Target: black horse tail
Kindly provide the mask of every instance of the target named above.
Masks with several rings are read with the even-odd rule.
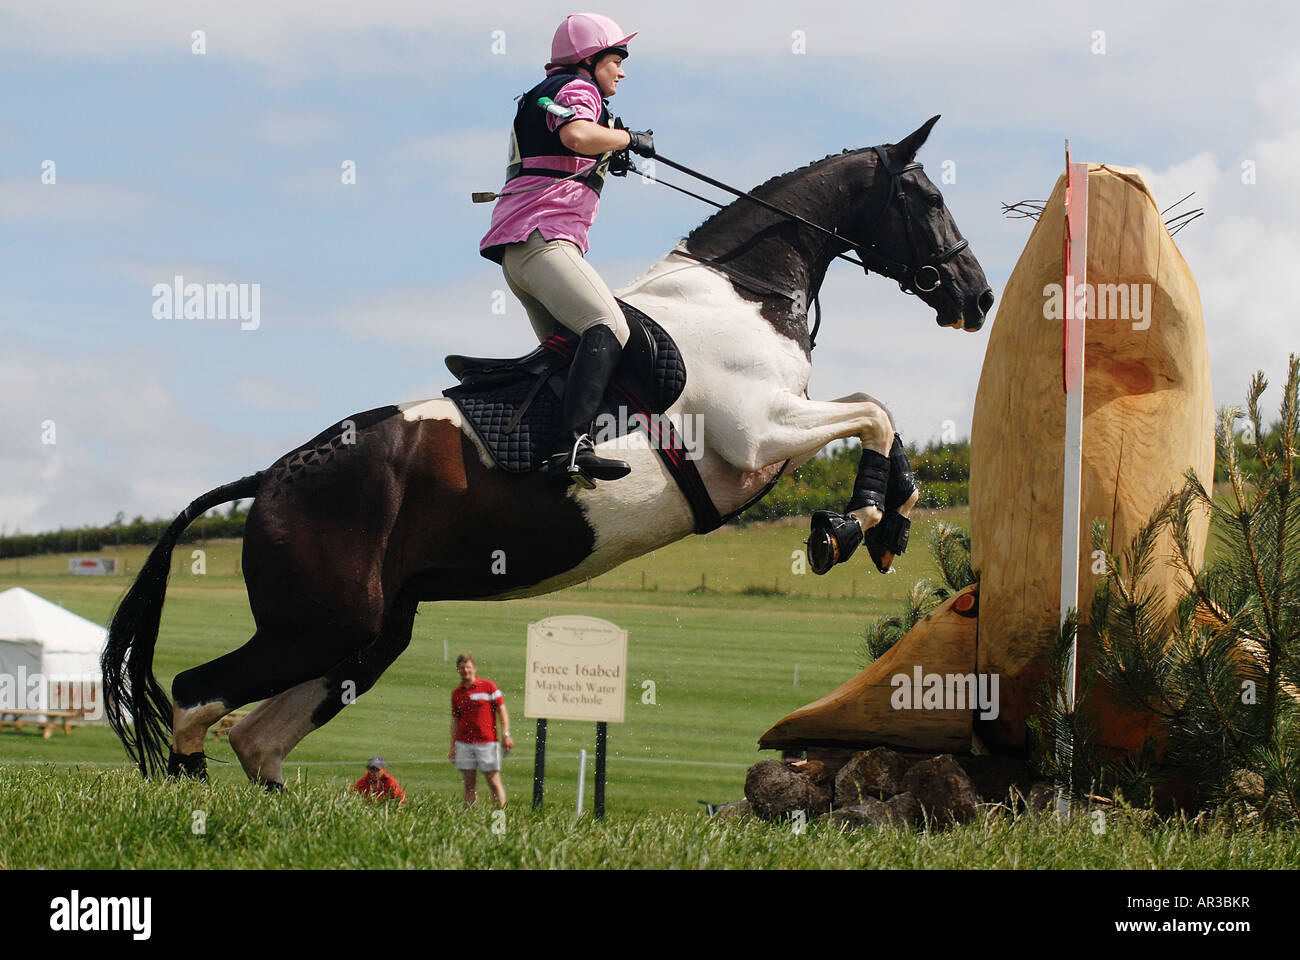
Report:
[[[152,663],[169,576],[173,550],[182,532],[196,518],[213,507],[229,501],[255,496],[261,477],[261,472],[215,488],[195,500],[172,522],[150,554],[131,587],[119,602],[109,626],[107,643],[101,658],[105,717],[146,779],[153,772],[164,772],[170,748],[172,704],[153,674]]]

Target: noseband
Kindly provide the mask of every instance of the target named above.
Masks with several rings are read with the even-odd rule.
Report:
[[[900,166],[893,165],[883,145],[873,148],[881,167],[890,176],[889,191],[878,219],[882,219],[895,201],[899,202],[913,264],[905,264],[887,257],[879,252],[876,239],[866,246],[857,245],[866,272],[874,271],[897,282],[904,294],[931,293],[941,285],[942,273],[939,268],[968,246],[968,240],[962,239],[926,258],[917,239],[913,224],[913,212],[906,192],[902,190],[900,176],[911,171],[923,169],[922,163],[913,162]]]

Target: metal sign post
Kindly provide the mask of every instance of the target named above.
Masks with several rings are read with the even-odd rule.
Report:
[[[607,722],[602,721],[597,723],[595,784],[594,805],[594,817],[601,820],[604,816],[605,807],[606,769],[608,726]]]
[[[532,805],[533,809],[540,809],[543,802],[545,775],[545,766],[547,723],[547,718],[538,718],[536,730],[534,774],[533,779],[533,794]]]

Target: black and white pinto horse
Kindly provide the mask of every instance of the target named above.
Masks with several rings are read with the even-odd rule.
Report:
[[[203,744],[208,727],[233,710],[261,700],[229,733],[246,775],[272,789],[283,786],[282,761],[295,745],[368,689],[408,645],[420,601],[496,600],[545,594],[585,580],[690,534],[696,526],[691,505],[641,431],[597,445],[598,451],[630,462],[630,476],[589,489],[557,485],[542,472],[514,474],[499,470],[452,400],[444,398],[380,408],[343,420],[266,469],[198,497],[171,524],[114,613],[103,658],[106,715],[143,774],[206,775]],[[897,144],[834,154],[761,185],[753,195],[805,219],[803,224],[743,198],[712,216],[618,296],[659,323],[676,342],[687,371],[685,387],[667,415],[700,418],[705,428],[695,467],[721,516],[746,506],[775,480],[839,438],[860,437],[865,457],[888,457],[896,434],[889,412],[863,393],[825,402],[805,396],[812,368],[808,311],[832,259],[850,249],[934,310],[940,325],[978,331],[993,300],[985,277],[934,186],[913,159],[937,117]],[[170,701],[153,674],[152,664],[174,545],[189,522],[220,503],[252,496],[241,561],[257,631],[242,647],[175,677]],[[878,499],[851,513],[867,531],[884,517]],[[895,510],[905,516],[917,498],[915,492]]]

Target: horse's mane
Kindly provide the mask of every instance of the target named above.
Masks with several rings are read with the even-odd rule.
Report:
[[[850,155],[859,154],[871,149],[870,147],[851,149],[845,148],[838,154],[829,154],[819,160],[815,160],[796,169],[775,175],[752,189],[748,192],[761,196],[785,182],[829,161]],[[717,211],[694,228],[684,239],[688,241],[711,224],[721,215],[731,210],[735,202]]]

